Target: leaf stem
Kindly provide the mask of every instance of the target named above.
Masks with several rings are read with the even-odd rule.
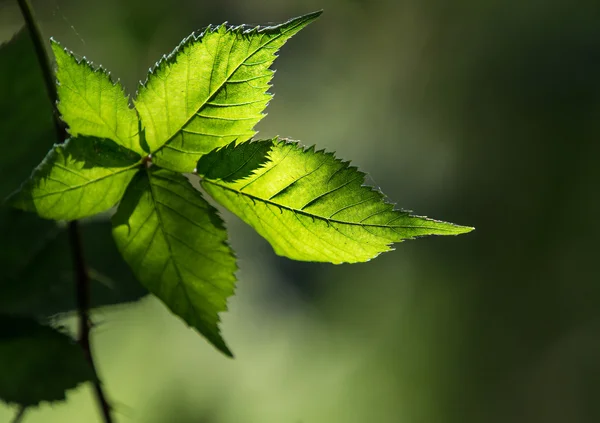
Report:
[[[105,423],[112,423],[111,408],[107,400],[98,377],[92,354],[90,342],[90,334],[91,324],[89,316],[90,300],[90,279],[83,252],[83,247],[81,235],[77,221],[70,221],[68,229],[69,237],[75,269],[76,279],[76,296],[78,308],[79,322],[79,343],[83,350],[85,356],[92,369],[95,378],[93,384],[96,397],[104,418]]]
[[[12,421],[12,423],[21,423],[23,419],[24,415],[26,411],[26,407],[25,406],[21,406],[17,411]]]
[[[93,359],[90,342],[90,331],[91,327],[89,315],[90,303],[90,279],[85,260],[81,235],[77,221],[70,221],[68,227],[68,231],[76,279],[76,284],[75,288],[79,322],[79,343],[94,374],[93,384],[97,401],[101,410],[105,423],[112,423],[111,409],[102,388]],[[19,6],[32,40],[45,83],[47,92],[53,109],[53,118],[58,142],[63,143],[68,137],[66,126],[60,119],[57,104],[58,98],[55,83],[55,78],[50,61],[46,51],[40,29],[33,15],[32,8],[28,0],[16,0]],[[16,421],[20,420],[26,409],[22,408],[17,414]]]
[[[29,0],[17,0],[19,6],[32,40],[36,54],[42,73],[47,93],[53,109],[53,119],[58,142],[62,143],[68,138],[68,134],[66,130],[66,126],[59,117],[59,113],[56,106],[58,98],[55,82],[55,79],[50,60],[46,52],[43,41],[40,28],[35,19],[33,13]]]

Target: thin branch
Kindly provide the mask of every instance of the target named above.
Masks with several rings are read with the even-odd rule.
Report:
[[[66,126],[59,117],[59,113],[56,106],[58,98],[55,82],[55,78],[50,61],[45,49],[40,29],[33,15],[33,12],[28,0],[17,0],[19,6],[34,45],[35,52],[42,72],[47,93],[53,109],[53,119],[58,142],[62,143],[68,138],[68,134],[66,130]]]
[[[112,423],[111,408],[103,391],[102,386],[97,374],[92,354],[90,342],[90,331],[91,327],[89,315],[90,303],[90,280],[88,270],[85,263],[82,240],[77,221],[70,221],[68,229],[70,243],[75,266],[76,284],[76,295],[78,308],[79,322],[79,342],[84,352],[86,358],[92,368],[95,378],[93,382],[96,397],[102,412],[105,423]]]
[[[23,419],[24,415],[26,411],[26,407],[25,406],[21,406],[17,411],[12,421],[12,423],[21,423]]]
[[[79,343],[93,372],[94,378],[93,383],[96,397],[104,419],[104,423],[112,423],[111,408],[102,389],[93,358],[90,343],[90,330],[91,326],[89,317],[90,301],[90,279],[84,256],[81,235],[77,221],[70,221],[68,228],[69,237],[76,278],[76,298],[78,310],[79,326]],[[50,61],[45,49],[40,29],[33,15],[32,9],[28,0],[17,0],[33,42],[38,61],[43,74],[47,92],[53,108],[54,122],[58,142],[62,144],[68,137],[66,127],[60,119],[57,104],[58,98],[55,83],[55,78]],[[18,412],[24,414],[24,408]],[[17,415],[17,423],[21,417]]]

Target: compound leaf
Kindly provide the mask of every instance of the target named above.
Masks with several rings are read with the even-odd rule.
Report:
[[[58,108],[64,121],[68,124],[72,136],[83,135],[110,139],[120,145],[141,155],[145,153],[140,143],[138,118],[135,111],[129,107],[129,103],[120,84],[112,81],[110,75],[101,67],[95,68],[84,58],[78,61],[72,53],[65,49],[57,42],[52,39],[52,49],[56,58],[57,66],[56,76],[58,81],[57,88],[59,99]]]
[[[40,217],[58,220],[73,220],[93,215],[107,210],[112,207],[120,200],[128,183],[136,172],[141,162],[141,157],[107,139],[102,140],[95,138],[78,137],[70,139],[64,144],[56,145],[54,147],[21,188],[8,199],[10,205],[23,210],[36,212]]]
[[[203,176],[201,183],[203,187],[213,198],[249,224],[272,245],[277,254],[298,260],[338,263],[365,262],[383,252],[391,250],[392,243],[427,235],[455,235],[471,231],[471,228],[411,215],[407,212],[394,209],[393,205],[387,202],[381,192],[363,184],[365,174],[329,153],[302,148],[295,142],[276,140],[256,141],[270,147],[269,160],[246,178],[230,181],[226,178],[228,171],[217,172],[214,168],[198,165],[198,173]],[[232,161],[240,161],[237,154],[221,156],[221,161],[230,157]],[[249,148],[243,144],[235,148]],[[219,154],[218,150],[207,155]],[[221,163],[220,169],[228,168]]]
[[[75,387],[82,382],[94,380],[94,374],[87,362],[80,347],[68,336],[50,327],[41,325],[34,320],[30,319],[4,315],[0,315],[0,392],[0,400],[25,406],[34,406],[43,401],[59,401],[65,399],[65,391]]]
[[[226,299],[234,293],[236,264],[234,255],[227,243],[227,234],[222,221],[213,207],[208,204],[184,176],[162,169],[151,168],[144,172],[140,172],[131,183],[113,219],[113,234],[119,250],[141,283],[160,299],[176,314],[206,337],[210,342],[227,355],[232,355],[220,334],[218,313],[226,309]]]
[[[208,28],[200,35],[193,34],[187,38],[167,57],[162,60],[151,73],[146,83],[140,87],[138,96],[134,102],[145,129],[145,137],[157,165],[181,172],[191,172],[200,156],[235,140],[243,141],[251,138],[255,133],[253,128],[263,116],[263,111],[272,96],[267,93],[273,73],[269,68],[276,57],[276,52],[288,39],[317,18],[321,12],[315,12],[272,27],[230,27],[223,25]]]

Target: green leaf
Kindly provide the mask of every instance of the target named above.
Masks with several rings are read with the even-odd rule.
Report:
[[[60,225],[53,221],[40,219],[33,214],[14,209],[0,208],[0,291],[0,313],[33,317],[45,319],[57,314],[76,310],[76,299],[74,293],[75,279],[71,248],[66,225]],[[111,234],[111,225],[109,220],[83,220],[79,225],[83,241],[83,248],[90,271],[91,283],[91,307],[96,307],[127,303],[137,300],[149,292],[137,281],[117,250]]]
[[[271,149],[268,162],[249,177],[228,182],[225,178],[227,171],[217,174],[209,167],[201,183],[204,189],[216,200],[250,225],[271,244],[277,254],[298,260],[338,263],[365,262],[383,252],[391,250],[392,243],[427,235],[455,235],[468,232],[473,229],[412,215],[404,211],[394,210],[393,205],[387,202],[381,192],[363,184],[365,174],[337,159],[330,153],[301,148],[297,143],[278,140],[256,141],[268,145]],[[239,162],[238,154],[231,154],[220,158]],[[199,175],[206,169],[199,162]],[[248,148],[242,144],[239,149]],[[227,169],[222,163],[220,169]]]
[[[243,141],[251,138],[255,133],[253,128],[263,117],[263,111],[272,96],[267,93],[273,73],[269,68],[276,57],[276,52],[288,39],[317,18],[322,12],[315,12],[276,26],[248,28],[244,26],[230,27],[223,25],[208,28],[198,36],[193,34],[187,38],[167,57],[157,64],[145,84],[141,86],[135,104],[145,129],[145,137],[157,165],[181,172],[191,172],[200,156],[235,140]]]
[[[107,139],[103,140],[92,138],[79,137],[68,140],[65,144],[55,145],[46,157],[20,189],[8,199],[10,205],[23,210],[36,212],[40,217],[58,220],[75,220],[105,211],[112,207],[120,200],[127,185],[141,164],[141,157]]]
[[[109,73],[100,67],[95,68],[84,58],[78,61],[72,53],[64,48],[57,42],[52,40],[52,49],[56,58],[57,66],[56,76],[58,81],[57,88],[59,99],[58,108],[64,121],[68,124],[71,135],[76,136],[80,135],[111,139],[118,144],[141,155],[146,155],[140,143],[138,118],[136,112],[129,107],[129,102],[120,84],[112,81]]]
[[[41,325],[34,320],[4,315],[0,315],[0,382],[0,400],[25,406],[31,406],[36,405],[43,401],[57,401],[65,399],[65,391],[75,387],[82,382],[94,380],[94,374],[87,362],[80,347],[68,336],[50,327]]]
[[[234,293],[236,264],[234,255],[227,243],[227,234],[222,221],[213,207],[208,204],[184,176],[166,170],[151,168],[146,172],[140,172],[131,183],[113,219],[113,234],[119,250],[142,284],[158,297],[176,314],[201,333],[223,353],[232,355],[220,334],[218,313],[226,309],[226,299]]]
[[[3,151],[0,155],[0,201],[17,188],[30,175],[31,171],[39,162],[56,140],[56,134],[53,123],[52,108],[45,89],[44,82],[29,34],[26,29],[22,29],[8,42],[0,46],[0,147]]]

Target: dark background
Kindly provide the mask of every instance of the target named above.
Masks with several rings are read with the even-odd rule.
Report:
[[[153,63],[191,32],[212,23],[274,23],[318,9],[326,10],[321,18],[287,43],[277,61],[270,114],[259,126],[261,136],[283,135],[331,150],[369,173],[368,182],[379,186],[397,205],[425,215],[478,228],[468,235],[410,241],[366,264],[339,266],[292,262],[275,256],[268,244],[230,215],[225,213],[240,267],[237,294],[224,318],[223,332],[237,358],[226,359],[155,300],[147,298],[134,305],[101,309],[96,315],[95,348],[101,373],[120,422],[275,423],[359,423],[600,422],[600,281],[598,269],[600,145],[600,3],[592,1],[399,0],[195,1],[104,0],[100,1],[45,0],[33,2],[45,35],[111,70],[131,94]],[[67,403],[28,412],[26,422],[100,422],[89,386],[69,394]],[[8,39],[22,22],[13,1],[0,1],[0,40]],[[0,404],[0,421],[8,420],[14,410]]]

